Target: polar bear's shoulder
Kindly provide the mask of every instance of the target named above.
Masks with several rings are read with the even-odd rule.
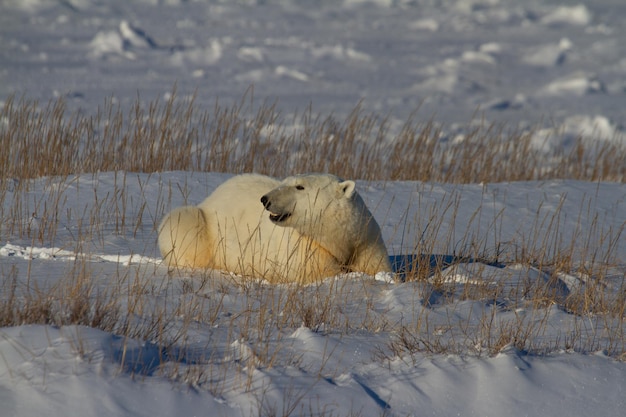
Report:
[[[231,210],[241,210],[263,211],[263,207],[260,201],[261,196],[278,186],[280,181],[267,176],[256,174],[240,174],[229,179],[217,187],[199,206],[202,209],[206,212],[210,212],[224,210],[226,214]]]
[[[264,193],[277,187],[280,183],[278,180],[270,177],[258,174],[240,174],[229,179],[216,188],[209,198],[221,198],[227,195],[235,194],[242,197],[245,196],[254,196],[258,200]]]
[[[259,187],[264,188],[270,187],[272,189],[279,185],[280,181],[271,177],[263,175],[250,173],[252,174],[243,174],[234,176],[223,183],[215,190],[217,191],[220,189],[258,189]]]

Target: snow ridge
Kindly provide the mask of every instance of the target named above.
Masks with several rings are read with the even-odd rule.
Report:
[[[113,255],[101,254],[91,254],[76,252],[55,247],[45,248],[47,247],[21,246],[8,243],[0,248],[0,257],[15,257],[27,260],[50,260],[71,262],[80,259],[86,259],[91,262],[109,262],[118,263],[127,266],[134,264],[161,264],[161,259],[149,257],[137,254],[122,255],[122,254]]]

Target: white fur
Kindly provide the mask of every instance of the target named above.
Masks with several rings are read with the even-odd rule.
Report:
[[[159,227],[159,247],[166,262],[171,266],[222,269],[240,274],[266,278],[272,282],[313,282],[346,271],[358,271],[373,275],[380,271],[392,271],[378,225],[357,192],[353,181],[343,181],[330,174],[314,174],[289,177],[282,181],[252,173],[234,177],[222,184],[198,206],[178,208],[166,216]]]

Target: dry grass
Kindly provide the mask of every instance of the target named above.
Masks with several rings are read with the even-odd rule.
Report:
[[[380,358],[412,357],[417,353],[448,353],[493,355],[511,348],[538,354],[564,348],[585,352],[602,349],[617,357],[626,353],[626,283],[614,255],[626,224],[617,230],[577,230],[567,250],[562,250],[561,206],[547,215],[538,213],[523,242],[502,242],[499,212],[485,227],[492,232],[494,246],[469,232],[464,236],[440,236],[444,220],[456,222],[461,201],[453,195],[427,210],[419,207],[420,219],[411,219],[416,230],[397,230],[408,235],[419,235],[409,247],[414,254],[433,254],[439,238],[455,243],[453,263],[417,258],[403,285],[416,292],[412,315],[407,322],[393,322],[376,298],[375,282],[350,277],[309,286],[273,285],[211,273],[165,277],[163,282],[154,282],[155,270],[120,267],[105,286],[87,257],[77,257],[61,279],[43,289],[37,279],[12,267],[0,265],[0,327],[36,323],[56,325],[80,324],[150,342],[147,354],[158,358],[158,371],[181,383],[208,389],[217,395],[227,390],[226,375],[240,374],[239,386],[250,390],[255,369],[286,365],[304,367],[298,354],[290,351],[284,338],[302,325],[320,334],[349,335],[361,332],[387,335],[389,342],[380,348]],[[625,181],[626,148],[605,142],[594,149],[581,140],[570,154],[544,154],[531,147],[532,132],[506,131],[500,126],[484,126],[468,129],[462,142],[449,141],[435,122],[417,123],[413,118],[393,133],[386,118],[364,114],[358,106],[344,121],[316,115],[310,110],[287,121],[272,104],[264,103],[258,108],[245,99],[227,108],[217,104],[210,112],[198,112],[192,99],[178,100],[173,93],[171,100],[141,106],[138,102],[128,114],[108,100],[98,115],[67,114],[61,98],[44,106],[26,99],[6,101],[0,118],[0,235],[52,246],[65,218],[78,224],[71,237],[79,254],[85,241],[103,247],[108,233],[134,237],[144,228],[153,229],[171,203],[172,193],[187,195],[186,185],[159,184],[156,202],[153,188],[149,194],[129,195],[126,183],[129,172],[189,171],[256,172],[282,177],[297,172],[332,172],[344,177],[369,180],[411,180],[464,183],[566,178],[594,181]],[[526,275],[519,286],[459,284],[446,281],[446,269],[470,260],[491,264],[518,264]],[[67,201],[63,191],[77,180],[74,174],[103,172],[116,171],[115,184],[105,199],[93,190],[93,201],[84,212]],[[548,319],[554,309],[568,312],[573,318],[571,327],[560,340],[546,339]],[[209,328],[214,341],[199,347],[189,347],[189,334]],[[122,356],[120,368],[138,374],[148,373],[135,357]],[[46,177],[46,192],[29,196],[30,178]],[[460,323],[453,313],[471,303],[480,307]],[[568,292],[558,291],[557,282],[570,279],[581,284]],[[447,306],[448,320],[434,319],[435,307]],[[295,393],[288,410],[301,411],[300,397]],[[322,368],[311,371],[322,376],[334,371]],[[592,316],[598,325],[590,330],[587,325]],[[581,215],[589,215],[589,207],[581,205]],[[481,217],[477,212],[468,223]]]
[[[482,204],[474,214],[459,216],[463,203],[457,193],[451,191],[435,203],[426,203],[430,199],[426,188],[420,197],[408,203],[416,208],[416,217],[406,222],[412,228],[397,231],[409,253],[419,254],[412,259],[404,280],[414,283],[414,304],[420,304],[409,318],[392,326],[390,341],[379,351],[378,357],[385,360],[396,358],[419,358],[424,354],[494,355],[511,349],[534,354],[543,354],[561,350],[568,350],[587,353],[601,350],[613,356],[623,358],[626,351],[626,268],[618,250],[626,232],[626,221],[615,227],[604,227],[591,209],[597,196],[584,197],[577,212],[571,208],[565,213],[565,196],[547,211],[538,206],[535,218],[520,228],[523,233],[509,241],[503,237],[503,209],[494,209],[488,217],[482,212],[489,204]],[[577,219],[578,225],[563,231],[564,217]],[[437,252],[442,242],[448,242],[448,255],[428,256]],[[556,328],[551,316],[567,312],[562,323]],[[455,235],[454,225],[463,220],[465,235]],[[404,235],[416,237],[413,245]],[[583,218],[592,220],[583,226]],[[488,201],[489,195],[485,194],[482,201]]]
[[[414,115],[399,129],[392,129],[388,118],[366,113],[358,106],[344,120],[315,114],[311,108],[286,120],[272,103],[253,104],[251,93],[229,107],[216,103],[212,110],[197,110],[193,98],[178,99],[174,91],[166,102],[156,101],[143,105],[138,101],[127,113],[108,99],[96,115],[88,116],[79,112],[68,114],[63,98],[43,105],[27,99],[8,98],[0,112],[0,149],[0,171],[3,181],[18,179],[110,171],[157,172],[176,170],[243,173],[256,172],[282,178],[295,172],[332,172],[345,178],[372,180],[413,180],[460,183],[494,182],[564,178],[597,181],[623,181],[626,177],[626,147],[607,141],[590,142],[579,139],[567,154],[558,150],[546,153],[532,146],[533,132],[512,130],[498,125],[470,125],[463,134],[452,138],[434,121],[419,122]]]

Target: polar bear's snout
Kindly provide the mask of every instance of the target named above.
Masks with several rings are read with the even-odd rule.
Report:
[[[260,200],[266,210],[270,212],[269,217],[271,221],[275,223],[279,223],[289,218],[292,214],[291,212],[287,211],[280,210],[276,211],[270,209],[272,205],[270,200],[267,195],[263,195]]]

